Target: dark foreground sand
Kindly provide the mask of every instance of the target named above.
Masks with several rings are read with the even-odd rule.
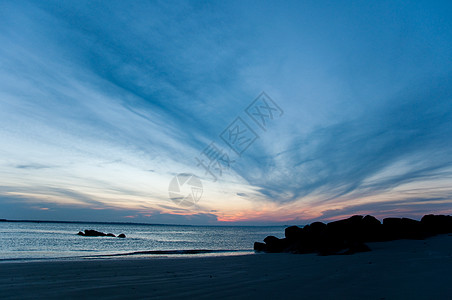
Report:
[[[313,255],[267,254],[222,257],[178,258],[100,259],[69,261],[34,262],[20,263],[0,263],[0,299],[67,299],[108,298],[126,299],[136,298],[155,299],[180,298],[227,299],[452,299],[452,235],[442,235],[425,240],[417,241],[404,240],[382,243],[372,243],[368,244],[374,251],[347,256],[333,256],[321,257]]]

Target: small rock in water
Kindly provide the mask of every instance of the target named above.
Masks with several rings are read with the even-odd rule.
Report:
[[[85,230],[85,234],[84,236],[96,237],[99,236],[106,236],[106,234],[105,233],[94,230]]]
[[[94,230],[86,230],[83,232],[80,231],[76,234],[78,235],[88,237],[115,237],[117,236],[112,233],[105,234],[105,233]],[[121,233],[123,234],[118,235],[119,238],[124,238],[126,237],[125,234]]]

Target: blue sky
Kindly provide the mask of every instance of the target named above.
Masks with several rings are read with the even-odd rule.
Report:
[[[83,220],[192,224],[253,224],[302,223],[309,220],[327,220],[355,214],[365,214],[419,217],[425,213],[452,213],[452,20],[452,5],[446,1],[285,1],[172,2],[168,1],[15,1],[0,4],[0,184],[0,218],[17,219]],[[203,196],[194,207],[179,206],[169,199],[168,186],[173,177],[180,173],[193,173],[203,181]],[[214,181],[198,164],[196,159],[212,141],[235,161]],[[257,138],[239,157],[219,136],[239,116],[254,132]],[[264,91],[284,111],[261,129],[244,111]]]

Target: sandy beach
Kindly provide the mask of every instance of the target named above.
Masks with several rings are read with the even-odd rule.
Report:
[[[264,254],[218,257],[163,258],[92,259],[72,260],[60,260],[33,262],[5,262],[0,265],[0,299],[66,299],[97,298],[122,299],[126,298],[169,299],[191,298],[202,299],[283,299],[287,298],[310,299],[448,299],[452,293],[452,235],[441,235],[424,240],[403,240],[368,244],[373,251],[351,255],[318,256],[311,254],[304,255],[286,254]]]

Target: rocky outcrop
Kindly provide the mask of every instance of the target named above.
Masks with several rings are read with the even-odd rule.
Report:
[[[273,236],[269,236],[264,239],[264,243],[256,242],[254,245],[254,250],[259,252],[280,253],[278,252],[301,253],[316,253],[320,255],[343,254],[353,254],[353,253],[370,251],[370,248],[364,243],[368,242],[385,241],[400,239],[423,239],[437,234],[448,233],[452,233],[452,216],[436,215],[426,215],[419,221],[406,218],[385,218],[382,223],[374,217],[369,215],[365,216],[356,215],[349,218],[328,223],[316,222],[301,228],[296,226],[290,226],[285,229],[285,238],[280,239]]]
[[[94,230],[90,230],[88,229],[84,231],[85,232],[79,231],[77,235],[88,237],[117,237],[112,233],[105,233]],[[119,238],[123,238],[127,237],[123,234],[118,235]]]
[[[383,228],[384,236],[383,236],[386,240],[405,239],[423,239],[434,233],[430,233],[422,226],[421,222],[407,218],[385,218],[383,221]]]
[[[420,222],[422,226],[427,232],[436,234],[440,234],[451,233],[452,231],[452,216],[440,215],[433,215],[429,214],[431,215],[426,215],[422,218]]]

